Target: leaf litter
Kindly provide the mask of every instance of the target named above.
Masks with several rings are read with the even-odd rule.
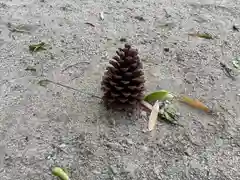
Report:
[[[48,50],[45,48],[46,44],[47,43],[41,42],[39,44],[35,44],[29,45],[29,50],[32,52],[36,52],[44,50]]]
[[[175,104],[173,103],[179,102],[183,103],[193,108],[198,109],[210,114],[214,114],[213,111],[200,101],[196,99],[194,99],[184,95],[172,95],[169,91],[163,90],[159,90],[161,91],[157,91],[147,94],[144,98],[141,103],[141,104],[147,111],[151,111],[151,113],[149,117],[149,126],[148,124],[149,132],[153,130],[156,124],[158,118],[165,121],[166,122],[173,125],[177,125],[182,126],[182,125],[178,123],[179,116],[180,116],[176,109]],[[156,103],[153,106],[149,103],[154,102]]]
[[[158,116],[159,120],[162,120],[169,124],[183,126],[181,125],[177,122],[178,118],[177,114],[176,112],[175,114],[176,110],[172,105],[167,102],[168,103],[164,102],[160,102],[162,103],[159,102],[160,105],[159,107],[159,111]],[[147,111],[152,111],[153,107],[151,104],[145,101],[142,101],[141,104],[145,107]]]

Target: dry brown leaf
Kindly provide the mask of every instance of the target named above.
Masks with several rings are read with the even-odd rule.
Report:
[[[148,127],[149,131],[151,131],[155,128],[158,116],[159,110],[159,101],[156,101],[152,109],[151,113],[149,117],[149,122]]]

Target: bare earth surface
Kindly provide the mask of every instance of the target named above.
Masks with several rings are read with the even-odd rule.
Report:
[[[232,25],[240,26],[240,1],[236,0],[141,0],[65,0],[1,0],[0,5],[0,105],[0,180],[57,180],[51,174],[51,168],[55,166],[66,167],[69,171],[71,180],[218,180],[240,180],[240,75],[234,80],[227,77],[220,65],[220,61],[232,68],[232,60],[240,54],[240,32],[232,30]],[[140,118],[106,111],[99,99],[65,88],[50,84],[46,87],[39,86],[38,81],[46,78],[81,90],[85,92],[101,95],[100,86],[101,77],[110,59],[114,54],[116,49],[124,45],[119,38],[125,38],[139,50],[143,63],[147,81],[146,86],[149,92],[161,88],[198,98],[217,111],[218,117],[211,116],[184,106],[179,107],[181,116],[179,121],[184,127],[173,126],[162,122],[158,123],[155,135],[146,133],[148,114],[142,112]],[[28,45],[45,41],[51,48],[47,51],[29,53]],[[212,40],[189,36],[188,33],[206,32],[215,36]],[[28,32],[19,32],[13,29],[18,25],[23,29]],[[34,67],[37,71],[26,71],[26,67]],[[99,12],[104,12],[104,20],[99,19]],[[139,20],[134,16],[140,16],[144,18]],[[164,52],[164,48],[169,48],[169,52]]]

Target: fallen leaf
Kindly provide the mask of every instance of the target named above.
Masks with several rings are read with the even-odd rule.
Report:
[[[240,57],[237,57],[236,59],[232,61],[233,66],[237,69],[240,69]]]
[[[43,50],[45,50],[47,49],[43,46],[47,45],[43,42],[42,42],[38,44],[29,45],[29,49],[31,52],[35,52]]]
[[[100,12],[99,14],[100,20],[104,20],[104,12]]]
[[[51,81],[44,79],[46,80],[41,80],[37,83],[41,86],[46,87],[49,83]]]
[[[58,177],[59,178],[61,179],[59,180],[70,180],[67,174],[66,175],[66,171],[65,173],[64,170],[58,167],[54,167],[52,170],[52,174]]]
[[[24,70],[29,71],[36,72],[36,68],[29,66]]]
[[[144,100],[148,102],[152,102],[158,100],[162,101],[167,99],[171,99],[173,98],[173,94],[172,96],[168,91],[164,90],[160,90],[160,91],[153,92],[149,94],[144,97]]]
[[[213,39],[212,35],[211,35],[207,33],[189,33],[190,37],[191,36],[207,39]]]
[[[93,27],[95,27],[95,25],[89,22],[84,23]]]
[[[154,105],[152,109],[151,113],[149,117],[149,122],[148,127],[149,131],[151,131],[155,128],[158,116],[159,110],[159,101],[157,100]]]
[[[184,103],[194,108],[202,110],[209,113],[210,112],[211,112],[209,108],[201,102],[199,100],[190,98],[190,97],[185,96],[181,96],[180,98],[180,102]]]

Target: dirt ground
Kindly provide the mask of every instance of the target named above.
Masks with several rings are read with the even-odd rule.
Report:
[[[240,28],[240,1],[236,0],[123,0],[65,0],[1,0],[0,5],[0,107],[0,180],[57,180],[51,174],[51,168],[55,166],[66,167],[72,180],[208,180],[240,180],[240,76],[234,75],[235,79],[228,77],[221,66],[220,61],[232,69],[232,62],[240,53],[240,32],[233,30],[233,25]],[[143,63],[147,82],[146,87],[149,92],[158,89],[165,89],[175,93],[182,93],[199,99],[215,110],[219,116],[214,117],[185,106],[179,106],[180,116],[179,122],[183,127],[170,125],[160,121],[154,135],[147,132],[148,113],[142,112],[139,118],[130,114],[126,115],[106,110],[97,98],[52,84],[43,87],[38,84],[39,80],[48,79],[76,88],[84,92],[101,95],[100,82],[103,72],[116,49],[123,46],[122,37],[138,49]],[[49,46],[47,51],[29,53],[28,45],[45,41]],[[210,33],[214,39],[206,39],[189,36],[189,33]],[[100,19],[99,13],[104,12],[104,19]]]

